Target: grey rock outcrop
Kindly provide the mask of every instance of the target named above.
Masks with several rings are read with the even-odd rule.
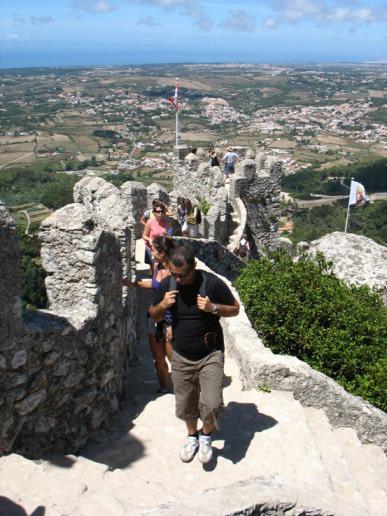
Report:
[[[366,284],[380,293],[386,305],[387,303],[387,248],[366,237],[349,233],[335,232],[324,236],[318,240],[311,242],[308,253],[314,256],[318,251],[322,252],[327,259],[333,263],[333,269],[336,275],[349,284],[362,285]]]

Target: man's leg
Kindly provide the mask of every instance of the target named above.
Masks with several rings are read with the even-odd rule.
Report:
[[[199,371],[200,395],[200,401],[199,405],[203,426],[199,440],[199,460],[203,463],[210,462],[212,455],[211,434],[214,429],[219,427],[220,420],[223,410],[223,398],[224,360],[224,355],[222,351],[216,351],[204,359]]]
[[[198,444],[197,421],[200,414],[198,406],[199,404],[199,386],[198,373],[196,363],[186,359],[173,351],[171,366],[172,364],[172,378],[174,389],[176,408],[176,416],[184,421],[186,425],[188,434],[186,441],[183,446],[180,453],[180,459],[184,462],[191,462],[198,449]]]

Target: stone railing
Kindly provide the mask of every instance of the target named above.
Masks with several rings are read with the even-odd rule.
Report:
[[[221,319],[227,350],[236,362],[239,368],[243,385],[248,389],[275,389],[293,392],[295,398],[299,400],[303,405],[323,409],[334,427],[347,426],[352,427],[357,433],[360,440],[365,443],[372,443],[381,446],[387,452],[387,414],[373,406],[361,398],[352,395],[330,378],[323,374],[313,369],[308,365],[295,357],[273,354],[271,350],[266,348],[252,327],[242,305],[238,317]],[[232,290],[235,297],[239,300],[238,294],[232,285],[223,277]],[[200,266],[204,268],[209,265],[203,260],[205,264]],[[215,273],[220,274],[216,269],[212,269]]]
[[[46,284],[50,310],[21,313],[20,305],[21,277],[15,224],[2,204],[0,207],[0,451],[14,450],[31,457],[37,457],[48,450],[74,452],[98,429],[106,422],[117,409],[131,345],[135,342],[135,306],[130,295],[121,287],[123,274],[131,277],[131,236],[125,203],[121,202],[118,189],[97,178],[76,185],[75,196],[79,202],[60,209],[43,222],[41,229],[43,265],[47,273]]]
[[[246,208],[242,200],[238,197],[234,198],[231,198],[231,202],[234,212],[235,217],[232,218],[237,218],[239,221],[238,227],[234,230],[234,234],[230,238],[229,244],[227,246],[228,250],[232,252],[234,251],[241,239],[246,229],[247,221],[247,213]]]
[[[214,272],[232,281],[238,276],[241,269],[246,266],[246,263],[237,256],[229,251],[226,247],[216,241],[211,240],[187,238],[183,237],[176,237],[176,240],[180,242],[189,244],[193,249],[196,257]]]

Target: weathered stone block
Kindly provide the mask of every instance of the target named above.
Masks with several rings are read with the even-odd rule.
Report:
[[[17,369],[22,366],[24,366],[27,362],[28,358],[28,354],[26,350],[21,350],[16,352],[13,356],[11,360],[11,366],[13,369]]]
[[[47,395],[46,389],[35,393],[28,396],[20,402],[15,405],[16,412],[20,415],[24,415],[28,414],[37,408],[39,404],[43,402],[46,399]]]

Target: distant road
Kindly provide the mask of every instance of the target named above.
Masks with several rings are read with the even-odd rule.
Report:
[[[22,159],[34,153],[34,151],[32,151],[14,160],[8,162],[4,164],[0,165],[0,169],[4,167],[9,164],[13,163]]]
[[[344,196],[324,196],[320,199],[310,200],[293,200],[299,208],[310,209],[317,206],[328,205],[332,204],[338,200],[348,198],[348,195]],[[387,200],[387,192],[377,192],[379,193],[370,194],[369,197],[370,201],[381,200]]]

